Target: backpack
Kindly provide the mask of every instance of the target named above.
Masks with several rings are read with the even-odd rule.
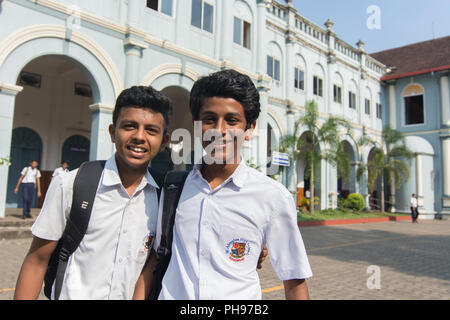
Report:
[[[171,171],[166,174],[163,188],[164,192],[163,211],[161,221],[161,235],[160,244],[156,252],[157,256],[156,264],[153,273],[153,284],[148,299],[151,300],[157,300],[162,287],[162,281],[170,261],[172,251],[173,229],[177,207],[184,184],[189,172],[187,171]]]
[[[73,186],[73,194],[71,210],[63,233],[58,243],[49,260],[48,266],[44,278],[44,293],[47,298],[51,299],[52,287],[54,282],[55,286],[54,299],[58,300],[60,294],[69,257],[75,252],[86,233],[97,189],[106,161],[96,161],[84,162],[80,167],[75,178]],[[158,202],[160,195],[163,178],[162,174],[148,167],[150,173],[160,188],[157,190]]]

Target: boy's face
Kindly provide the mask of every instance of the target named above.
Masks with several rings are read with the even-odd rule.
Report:
[[[215,163],[221,163],[226,164],[235,163],[239,163],[240,159],[240,149],[244,140],[250,140],[251,134],[255,127],[256,121],[250,124],[249,129],[246,130],[247,124],[244,107],[239,102],[232,98],[211,97],[205,100],[199,112],[199,119],[202,123],[202,133],[203,139],[202,143],[206,153],[212,157]]]
[[[125,166],[133,170],[146,169],[151,159],[155,157],[168,140],[168,136],[164,131],[164,118],[162,114],[149,109],[138,108],[130,106],[121,109],[115,126],[110,124],[109,130],[112,142],[116,145],[116,161],[120,162],[120,165]]]
[[[30,164],[33,169],[37,167],[38,166],[38,162],[36,161],[32,161]]]
[[[65,163],[62,163],[62,167],[64,170],[68,168],[69,166],[67,162],[63,162]]]

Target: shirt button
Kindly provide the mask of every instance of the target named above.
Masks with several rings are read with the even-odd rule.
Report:
[[[123,260],[122,258],[119,258],[119,259],[120,264]]]
[[[202,256],[204,256],[208,253],[207,252],[206,250],[202,250],[201,253]]]
[[[125,235],[127,232],[126,228],[123,232]]]

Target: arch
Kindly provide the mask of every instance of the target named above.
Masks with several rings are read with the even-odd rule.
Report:
[[[424,90],[423,86],[417,83],[412,83],[414,84],[408,84],[410,85],[406,86],[402,92],[402,97],[405,97],[419,95],[424,94]]]
[[[90,141],[85,137],[81,135],[72,135],[64,141],[61,153],[61,161],[68,161],[69,165],[69,169],[72,170],[77,168],[84,162],[89,160]]]
[[[173,74],[185,76],[194,82],[200,78],[200,74],[190,67],[179,64],[172,63],[174,64],[167,64],[159,66],[150,71],[144,78],[141,85],[147,86],[152,85],[157,79],[169,74]]]
[[[34,130],[27,127],[20,127],[13,129],[12,134],[11,150],[10,155],[11,164],[8,175],[8,181],[6,205],[8,207],[21,207],[22,203],[22,194],[20,191],[16,196],[13,191],[20,176],[22,168],[26,167],[33,159],[40,163],[42,154],[42,148],[43,146],[41,136]],[[34,196],[33,206],[36,206],[37,200]]]
[[[104,49],[85,35],[73,29],[70,39],[70,42],[66,40],[66,29],[64,26],[50,25],[38,25],[21,29],[7,37],[0,45],[0,78],[7,83],[14,83],[21,69],[31,61],[41,56],[48,55],[62,55],[70,58],[80,66],[85,73],[93,89],[93,93],[95,102],[101,102],[114,105],[116,98],[123,89],[123,81],[117,67]],[[15,56],[21,58],[16,60]],[[40,45],[35,45],[37,41]]]
[[[242,0],[235,0],[234,3],[233,7],[234,11],[234,15],[239,18],[251,23],[253,22],[253,12],[250,6],[246,1]]]
[[[325,81],[325,74],[324,67],[319,63],[315,63],[313,69],[313,70],[314,75],[321,76]]]
[[[267,45],[267,53],[268,55],[278,59],[282,62],[283,54],[283,50],[279,43],[275,41],[269,41]]]
[[[424,154],[432,156],[436,155],[435,154],[434,148],[430,142],[424,138],[417,136],[406,136],[405,139],[406,146],[414,153],[420,154]]]

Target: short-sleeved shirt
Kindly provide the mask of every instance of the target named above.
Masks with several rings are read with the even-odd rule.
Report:
[[[411,197],[410,204],[410,206],[415,208],[418,207],[418,203],[417,198],[413,197]]]
[[[22,168],[21,175],[25,177],[22,179],[21,183],[36,183],[36,179],[40,178],[41,176],[41,175],[40,171],[36,168],[33,169],[30,165],[29,167]]]
[[[130,197],[121,183],[114,156],[106,162],[95,198],[87,231],[81,243],[69,260],[64,279],[60,299],[93,299],[97,300],[108,299],[131,299],[134,292],[135,285],[150,251],[156,230],[157,216],[157,184],[148,171],[142,179],[134,194]],[[57,240],[61,238],[71,207],[73,183],[78,170],[74,170],[63,176],[57,176],[52,180],[41,211],[32,228],[33,235],[42,239]]]
[[[270,260],[276,273],[281,280],[304,279],[311,277],[312,273],[302,238],[297,223],[297,212],[292,195],[284,186],[254,169],[241,163],[232,175],[212,191],[207,181],[202,176],[199,165],[188,174],[177,209],[174,228],[171,260],[162,282],[162,289],[158,299],[261,299],[261,287],[256,267],[262,248],[266,244],[268,248]],[[156,249],[160,241],[162,208],[160,207],[155,245]],[[161,204],[164,195],[161,195]]]
[[[59,167],[55,169],[52,175],[52,177],[58,176],[59,175],[63,175],[69,172],[69,170],[68,169],[64,169],[61,167]]]

